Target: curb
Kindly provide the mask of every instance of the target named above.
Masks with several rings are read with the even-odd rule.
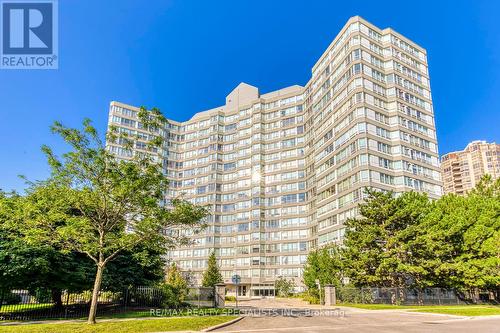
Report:
[[[464,320],[471,319],[475,316],[468,316],[449,314],[439,313],[427,312],[423,312],[426,310],[411,309],[407,309],[409,310],[404,310],[401,312],[419,315],[432,315],[440,317],[446,317],[450,318],[451,316],[451,320]]]
[[[233,324],[243,319],[245,317],[241,316],[239,317],[234,319],[230,321],[223,323],[201,330],[201,332],[210,332],[214,330],[228,326]]]

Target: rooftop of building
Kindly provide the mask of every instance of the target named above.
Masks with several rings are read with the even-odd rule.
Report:
[[[474,147],[476,147],[479,145],[500,145],[495,143],[497,142],[488,142],[484,140],[474,140],[467,144],[467,146],[462,150],[449,152],[445,154],[441,157],[442,162],[443,161],[449,158],[454,158],[458,157],[461,153],[464,153],[472,151]]]
[[[230,113],[244,107],[249,106],[259,101],[266,101],[299,94],[303,93],[304,87],[299,85],[294,85],[263,94],[260,94],[258,87],[242,82],[232,90],[226,97],[225,104],[214,108],[195,113],[192,117],[184,121],[180,121],[169,119],[170,122],[176,125],[186,124],[192,121],[199,120],[221,113]],[[359,16],[351,16],[333,40],[314,65],[311,72],[313,72],[328,54],[330,50],[352,23],[359,22],[383,35],[391,33],[404,40],[421,52],[425,55],[426,51],[422,47],[390,28],[381,29]],[[112,100],[111,105],[115,105],[135,110],[137,107]]]
[[[232,90],[226,97],[224,105],[214,108],[196,113],[189,119],[185,121],[178,121],[169,119],[170,122],[180,125],[192,121],[209,117],[220,113],[224,114],[233,112],[247,106],[249,107],[258,102],[264,102],[277,99],[295,95],[302,94],[304,87],[298,85],[294,85],[260,95],[260,93],[258,88],[244,82],[242,82]],[[118,106],[134,110],[138,110],[138,107],[115,101],[110,102],[110,106]]]

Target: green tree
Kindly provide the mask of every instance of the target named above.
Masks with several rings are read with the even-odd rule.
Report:
[[[213,287],[217,284],[223,282],[223,277],[219,269],[214,251],[212,251],[209,256],[207,268],[203,274],[202,282],[202,286],[205,287]]]
[[[421,289],[427,287],[443,287],[460,289],[477,295],[477,290],[484,289],[495,291],[500,284],[500,213],[500,180],[493,181],[490,176],[485,176],[471,192],[464,196],[446,195],[435,201],[430,201],[424,193],[408,192],[396,196],[390,192],[381,192],[367,189],[365,202],[359,205],[361,217],[350,219],[346,222],[346,233],[341,253],[344,272],[355,286],[415,287]],[[318,252],[313,251],[308,258],[304,278],[306,284],[314,292],[313,281],[321,275],[319,261],[321,257]]]
[[[487,289],[495,291],[500,285],[500,180],[493,181],[490,176],[485,176],[474,190],[464,196],[459,196],[452,194],[446,195],[436,202],[434,209],[421,226],[428,232],[420,236],[421,242],[426,244],[429,252],[433,254],[432,264],[439,286],[450,287],[470,291],[473,295],[477,289]]]
[[[312,250],[308,254],[303,274],[303,281],[307,288],[309,296],[314,300],[319,300],[320,291],[316,283],[317,279],[322,287],[328,284],[339,286],[344,276],[344,267],[342,255],[342,250],[334,244],[329,244],[320,248]]]
[[[291,279],[290,280],[282,277],[279,277],[275,282],[275,291],[277,296],[282,297],[290,297],[294,292],[296,286],[295,282]]]
[[[415,287],[420,288],[432,286],[435,282],[431,261],[434,255],[428,250],[428,246],[420,241],[419,235],[425,234],[428,231],[422,228],[422,224],[425,219],[432,210],[434,204],[428,198],[426,194],[414,192],[407,192],[393,198],[396,209],[393,214],[389,215],[383,226],[386,242],[381,255],[382,259],[376,273],[386,285],[400,287]]]
[[[164,271],[165,263],[162,257],[163,253],[155,249],[151,249],[141,244],[130,250],[123,251],[117,258],[109,263],[103,275],[102,289],[108,291],[114,291],[118,292],[132,286],[152,286],[157,284],[164,279]]]
[[[500,178],[495,180],[489,175],[485,175],[476,187],[468,196],[469,217],[475,219],[474,224],[465,231],[463,235],[463,241],[464,245],[459,261],[464,262],[457,269],[458,273],[463,276],[463,283],[465,288],[475,288],[488,289],[494,291],[500,287]]]
[[[32,200],[28,197],[15,194],[0,193],[0,285],[6,295],[10,289],[28,289],[32,295],[43,292],[50,294],[56,307],[62,307],[62,291],[79,292],[92,288],[92,279],[95,272],[95,265],[88,256],[72,251],[64,251],[53,242],[33,242],[25,236],[24,220],[19,218],[24,210],[24,206]],[[109,263],[103,277],[103,289],[113,291],[122,291],[125,287],[151,285],[157,283],[164,278],[164,263],[161,257],[162,253],[154,249],[149,249],[142,245],[138,245],[135,249],[123,252],[114,260]],[[0,299],[2,294],[0,290]]]
[[[346,270],[351,282],[356,286],[397,287],[412,285],[424,286],[428,285],[431,273],[424,265],[429,256],[428,250],[419,243],[414,241],[418,234],[427,231],[421,228],[421,224],[432,208],[432,204],[424,193],[408,192],[396,196],[391,192],[383,192],[367,189],[365,202],[359,205],[361,217],[349,219],[346,223],[346,230],[344,242],[345,247],[344,251]]]
[[[186,240],[177,233],[164,231],[180,228],[198,227],[206,214],[205,208],[195,206],[186,201],[176,199],[171,201],[171,206],[164,204],[164,197],[168,183],[167,176],[162,172],[160,150],[162,141],[161,132],[165,118],[156,108],[150,112],[142,108],[139,114],[140,124],[151,132],[151,138],[145,142],[149,153],[132,154],[131,147],[143,138],[130,136],[120,132],[115,128],[111,128],[107,138],[110,143],[121,141],[134,157],[131,161],[118,160],[107,151],[96,130],[88,119],[83,122],[83,130],[68,128],[57,122],[51,127],[53,132],[60,135],[72,148],[70,152],[64,154],[62,159],[57,158],[49,147],[43,147],[52,170],[51,178],[46,182],[37,184],[36,188],[41,188],[42,202],[34,201],[31,208],[26,212],[31,234],[36,241],[55,241],[66,250],[85,254],[94,262],[96,269],[88,323],[95,323],[98,296],[101,289],[103,274],[109,262],[117,258],[121,253],[135,249],[138,245],[143,244],[163,252]],[[53,198],[49,203],[43,194]]]
[[[187,295],[188,291],[188,287],[187,282],[180,271],[176,264],[172,263],[168,268],[166,273],[165,282],[162,286],[166,296],[165,302],[165,306],[177,308],[183,305]]]
[[[52,302],[58,307],[62,306],[62,290],[75,291],[81,291],[90,287],[89,278],[92,274],[90,262],[85,256],[77,253],[63,253],[51,243],[34,243],[29,241],[23,232],[25,223],[21,218],[28,202],[26,197],[16,194],[10,194],[0,193],[0,288],[6,292],[12,289],[28,289],[32,294],[44,292],[52,295]]]
[[[360,214],[363,217],[350,219],[345,222],[346,228],[344,243],[346,247],[345,256],[346,270],[351,282],[357,286],[379,286],[383,284],[377,272],[377,270],[383,258],[383,250],[387,243],[387,236],[384,230],[384,225],[390,215],[394,214],[396,210],[392,193],[378,192],[367,188],[366,193],[367,197],[366,202],[359,205]]]

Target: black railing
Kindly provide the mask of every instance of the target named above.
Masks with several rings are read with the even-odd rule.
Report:
[[[55,300],[49,295],[42,296],[36,293],[32,294],[26,290],[13,290],[0,296],[0,320],[32,320],[78,318],[86,318],[89,312],[92,295],[91,290],[80,293],[70,293],[63,291]],[[109,316],[129,312],[134,312],[138,315],[144,316],[149,314],[152,309],[167,308],[167,296],[163,289],[155,287],[132,287],[119,292],[102,291],[99,296],[97,311],[97,316]],[[184,303],[180,305],[186,307],[214,307],[214,288],[200,288],[189,288],[184,296]]]
[[[460,292],[452,289],[436,288],[424,288],[420,289],[402,288],[375,288],[377,287],[365,288],[337,287],[335,291],[337,302],[346,303],[386,304],[403,305],[434,305],[484,303],[498,304],[499,300],[499,293],[490,291]]]

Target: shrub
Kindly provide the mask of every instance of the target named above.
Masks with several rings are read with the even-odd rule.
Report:
[[[48,303],[52,302],[52,298],[51,293],[48,289],[44,288],[37,288],[34,293],[35,299],[38,303]]]
[[[302,299],[310,303],[311,304],[319,304],[320,298],[319,290],[316,288],[308,288],[307,291],[302,294]]]
[[[21,303],[21,299],[22,300],[20,295],[12,293],[13,292],[5,292],[4,296],[3,294],[3,299],[2,303],[6,305],[12,305]],[[0,306],[2,305],[1,303]]]
[[[186,305],[185,301],[189,291],[187,285],[186,281],[175,264],[173,264],[168,268],[166,278],[166,282],[162,283],[160,286],[164,293],[163,306],[171,308],[178,308]]]
[[[280,277],[275,283],[276,295],[279,297],[290,297],[293,293],[296,286],[294,281],[293,280],[289,280]]]
[[[106,302],[116,302],[123,298],[123,294],[119,292],[107,291],[101,291],[100,293],[100,297],[101,301]]]
[[[187,292],[187,289],[175,286],[170,284],[165,283],[161,285],[163,293],[163,300],[162,305],[167,308],[178,308],[186,306],[185,300]]]
[[[313,295],[306,294],[303,296],[303,300],[306,301],[310,304],[319,304],[319,298]]]
[[[236,301],[236,297],[234,296],[225,296],[225,301],[231,302],[235,302]]]
[[[336,296],[338,300],[344,303],[373,303],[372,295],[369,289],[364,290],[364,292],[361,288],[341,287],[336,289]]]

